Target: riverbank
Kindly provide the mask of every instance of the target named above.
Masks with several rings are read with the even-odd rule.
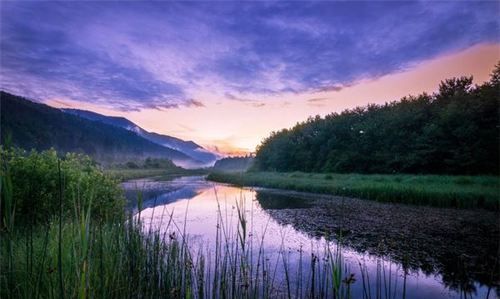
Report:
[[[433,175],[374,175],[352,174],[331,174],[295,172],[289,173],[265,172],[248,172],[244,173],[212,173],[208,175],[207,180],[232,184],[240,186],[248,186],[272,188],[345,196],[387,202],[393,202],[420,205],[427,205],[439,207],[475,208],[482,208],[499,210],[499,199],[500,178],[493,176],[455,176]]]

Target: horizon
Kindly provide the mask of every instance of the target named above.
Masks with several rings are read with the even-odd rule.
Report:
[[[125,117],[146,130],[193,141],[211,150],[226,154],[244,154],[253,152],[258,144],[273,131],[288,128],[315,115],[324,115],[372,103],[379,104],[398,100],[404,96],[435,92],[442,79],[473,75],[476,85],[486,81],[500,57],[499,22],[495,16],[500,4],[496,2],[466,3],[373,3],[361,5],[357,3],[245,3],[243,9],[234,3],[216,3],[209,7],[204,3],[128,3],[119,7],[113,3],[21,3],[3,2],[1,6],[1,41],[0,86],[2,90],[60,108],[76,108],[113,116]]]

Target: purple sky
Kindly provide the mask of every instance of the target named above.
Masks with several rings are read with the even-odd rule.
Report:
[[[457,1],[435,2],[384,1],[378,2],[99,2],[4,2],[0,3],[1,21],[0,87],[4,90],[41,101],[61,99],[83,102],[120,112],[130,112],[148,109],[173,110],[185,107],[200,108],[215,102],[238,102],[250,104],[254,107],[263,107],[268,99],[278,95],[340,89],[367,78],[375,78],[409,69],[418,63],[485,43],[496,44],[500,41],[499,2]]]
[[[2,76],[0,81],[2,88],[39,99],[63,95],[76,100],[110,104],[119,109],[129,110],[147,107],[177,107],[181,105],[199,105],[204,99],[193,99],[196,89],[216,92],[227,100],[241,100],[240,94],[269,94],[287,91],[297,92],[347,84],[359,78],[378,76],[396,71],[421,60],[486,41],[495,42],[499,40],[499,2],[481,2],[451,1],[434,3],[390,1],[373,3],[349,2],[238,3],[224,2],[213,3],[133,2],[2,2],[1,14]]]

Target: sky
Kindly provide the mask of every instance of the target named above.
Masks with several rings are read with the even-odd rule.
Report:
[[[328,114],[357,106],[397,100],[406,95],[437,91],[440,80],[460,75],[473,75],[477,84],[487,80],[491,71],[500,58],[500,2],[462,1],[296,2],[101,2],[1,1],[0,6],[0,89],[54,106],[91,110],[103,114],[126,117],[147,130],[194,141],[210,149],[229,154],[240,154],[254,151],[256,146],[273,131],[292,126],[310,116]]]

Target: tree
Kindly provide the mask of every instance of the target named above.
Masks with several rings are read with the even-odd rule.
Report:
[[[499,118],[500,86],[500,62],[495,68],[491,76],[491,80],[479,86],[474,86],[472,77],[453,78],[442,81],[436,94],[424,94],[404,98],[399,101],[380,105],[371,105],[346,110],[340,113],[333,113],[322,118],[318,117],[309,118],[304,122],[298,123],[292,128],[274,132],[259,145],[256,154],[255,167],[262,170],[285,171],[307,171],[378,173],[432,173],[465,174],[499,174],[500,123]]]

